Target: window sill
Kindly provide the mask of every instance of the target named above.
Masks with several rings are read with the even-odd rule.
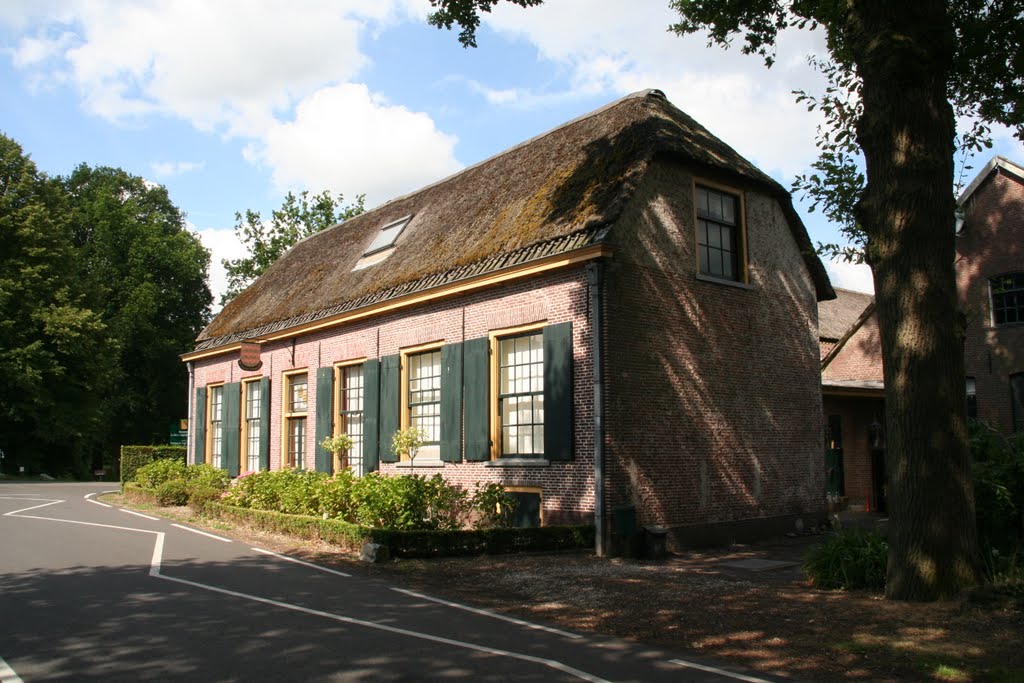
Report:
[[[413,461],[401,461],[395,464],[396,468],[401,469],[418,469],[439,468],[443,468],[446,463],[439,459],[425,459],[417,458]]]
[[[484,462],[484,467],[546,467],[550,465],[550,460],[541,458],[501,458]]]
[[[728,286],[746,290],[755,290],[754,286],[748,283],[720,278],[700,273],[696,273],[696,279],[701,281]]]

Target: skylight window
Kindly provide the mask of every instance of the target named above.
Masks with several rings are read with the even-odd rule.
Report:
[[[363,255],[365,257],[392,247],[399,236],[412,217],[411,215],[405,217],[384,226],[371,243]]]

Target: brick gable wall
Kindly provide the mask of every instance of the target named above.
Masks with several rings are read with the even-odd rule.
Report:
[[[847,341],[822,372],[822,379],[839,380],[884,381],[877,315],[872,314]]]
[[[691,174],[670,162],[655,162],[630,211],[612,233],[617,255],[608,267],[607,422],[608,456],[608,505],[635,503],[645,524],[656,523],[675,529],[676,540],[686,542],[695,526],[819,513],[824,499],[819,349],[814,288],[776,201],[751,191],[745,194],[751,287],[743,288],[698,280],[697,273]]]
[[[976,379],[978,417],[1005,432],[1011,432],[1013,428],[1009,375],[1024,371],[1024,324],[995,326],[992,321],[989,294],[989,277],[1001,274],[1024,271],[1024,182],[999,170],[986,179],[971,196],[967,204],[963,231],[957,238],[957,273],[960,303],[968,319],[965,342],[965,368],[967,376]]]

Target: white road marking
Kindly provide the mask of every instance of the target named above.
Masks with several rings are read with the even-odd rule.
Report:
[[[718,668],[699,664],[678,659],[673,659],[669,662],[683,667],[695,669],[724,676],[749,683],[772,683],[765,679],[744,675]]]
[[[0,683],[24,683],[23,681],[9,665],[0,657]]]
[[[64,500],[45,499],[39,498],[32,499],[19,499],[22,500],[49,501],[42,504],[8,512],[3,516],[13,516],[18,513],[24,512],[65,502]],[[40,518],[44,520],[48,518]]]
[[[557,661],[470,643],[354,618],[313,609],[191,581],[151,572],[152,575],[173,582],[229,596],[235,597],[353,625],[387,632],[446,645],[538,664],[569,674],[577,678],[594,683],[611,683],[606,680]]]
[[[158,531],[75,520],[19,515],[20,518],[67,523],[151,534],[156,535],[149,575],[163,580],[204,590],[328,619],[339,622],[464,649],[500,656],[541,665],[563,672],[590,683],[611,683],[606,680],[558,661],[447,638],[318,610],[165,575],[161,573],[161,568],[165,534]],[[228,542],[232,541],[174,523],[176,527]],[[7,513],[6,516],[62,502],[64,500],[55,500],[41,505]],[[18,677],[10,680],[0,679],[0,683],[23,683]],[[759,679],[748,679],[760,683]]]
[[[102,507],[109,508],[114,507],[110,505],[87,497],[85,500],[90,503],[101,506]]]
[[[83,497],[86,499],[90,499],[92,496],[97,495],[97,492],[92,492],[87,494]]]
[[[581,639],[585,636],[568,632],[507,616],[486,610],[472,607],[429,596],[409,590],[397,588],[391,590],[417,598],[430,601],[450,607],[504,621],[532,629],[540,630],[572,639]]]
[[[339,571],[318,565],[271,551],[259,548],[253,547],[252,550],[258,553],[273,556],[280,559],[318,570],[324,572],[344,577],[351,577],[350,574]]]
[[[233,540],[225,538],[189,527],[182,525],[174,523],[172,526],[201,535],[223,542],[227,543],[231,543]]]
[[[124,508],[119,508],[121,512],[133,515],[153,521],[159,521],[159,518],[151,516],[138,512]]]

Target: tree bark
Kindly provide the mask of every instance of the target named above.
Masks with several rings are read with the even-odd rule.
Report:
[[[954,51],[954,32],[945,1],[850,0],[845,35],[862,82],[863,111],[856,132],[866,160],[867,187],[857,207],[857,218],[867,234],[866,258],[872,269],[882,346],[886,392],[886,435],[890,528],[886,594],[890,599],[929,600],[952,598],[977,580],[977,539],[967,437],[962,332],[955,282],[953,167],[955,122],[947,91]]]

